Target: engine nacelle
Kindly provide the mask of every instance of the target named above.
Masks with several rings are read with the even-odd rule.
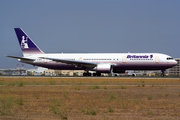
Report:
[[[98,73],[111,73],[112,69],[112,65],[110,64],[99,64],[98,66],[93,69],[94,70]]]

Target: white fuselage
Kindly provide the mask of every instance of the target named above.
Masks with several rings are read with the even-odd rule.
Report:
[[[117,72],[123,70],[164,70],[173,66],[177,64],[178,63],[169,56],[164,54],[154,53],[87,53],[71,54],[69,53],[65,54],[61,53],[63,54],[40,54],[32,55],[26,58],[34,59],[36,60],[32,63],[27,62],[29,61],[21,61],[24,62],[35,65],[45,67],[52,69],[67,70],[74,70],[85,69],[83,68],[75,66],[77,65],[68,64],[57,62],[47,59],[41,59],[41,57],[47,58],[66,59],[64,60],[78,61],[94,63],[103,64],[110,64],[115,66],[113,68],[115,72]]]

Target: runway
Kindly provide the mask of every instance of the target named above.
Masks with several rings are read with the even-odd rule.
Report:
[[[96,77],[90,76],[92,77],[86,77],[80,76],[76,77],[72,76],[73,77],[69,76],[65,76],[61,77],[57,76],[58,77],[54,76],[0,76],[0,78],[88,78],[92,79],[90,78],[95,79],[180,79],[180,77],[103,77],[105,76],[101,77]]]

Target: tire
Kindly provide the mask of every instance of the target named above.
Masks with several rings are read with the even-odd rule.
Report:
[[[97,76],[97,74],[95,73],[93,73],[93,76]]]

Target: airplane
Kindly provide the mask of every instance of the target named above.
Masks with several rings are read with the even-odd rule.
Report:
[[[19,44],[23,54],[23,57],[10,56],[6,56],[8,57],[17,59],[18,61],[36,66],[44,67],[49,69],[62,70],[85,70],[85,71],[82,76],[101,76],[101,73],[125,73],[126,70],[161,70],[162,74],[161,73],[162,78],[164,76],[164,72],[165,70],[174,66],[177,65],[177,61],[176,61],[170,56],[165,54],[155,53],[65,53],[59,53],[61,54],[53,53],[44,53],[32,40],[21,28],[14,28],[16,34],[19,42]],[[89,71],[95,71],[92,75]]]

